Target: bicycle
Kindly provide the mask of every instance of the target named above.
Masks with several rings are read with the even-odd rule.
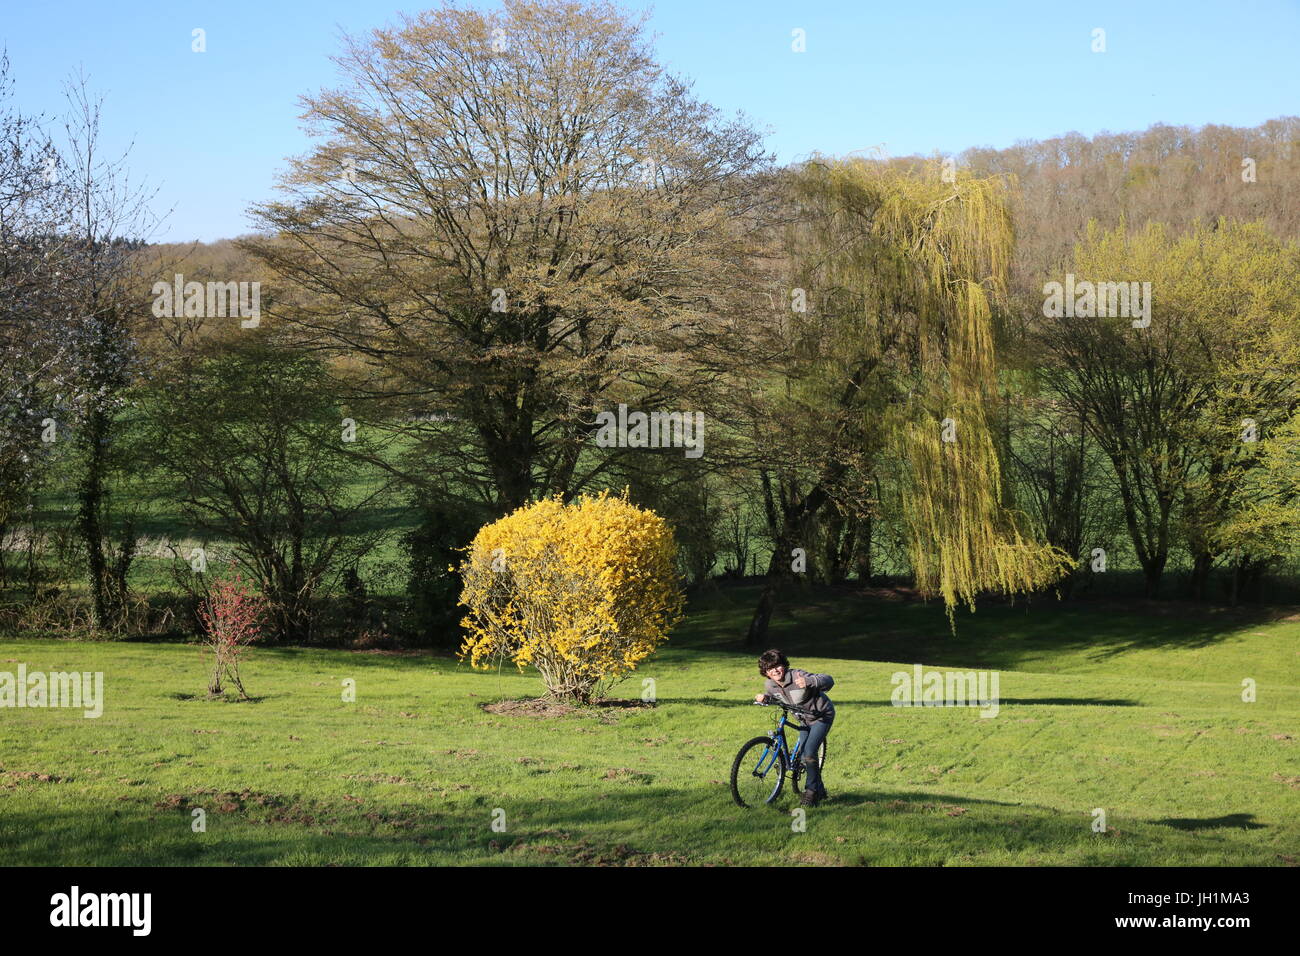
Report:
[[[731,790],[734,801],[741,807],[750,808],[762,803],[770,805],[780,797],[788,772],[793,790],[796,794],[801,793],[803,772],[801,753],[804,741],[799,741],[791,753],[784,734],[787,725],[800,732],[807,728],[790,721],[790,713],[807,720],[817,716],[807,709],[788,704],[778,699],[769,698],[770,703],[754,701],[754,706],[781,706],[782,713],[772,731],[767,735],[753,738],[742,746],[733,763],[731,774]],[[826,740],[822,739],[818,754],[818,766],[824,768],[826,757]]]

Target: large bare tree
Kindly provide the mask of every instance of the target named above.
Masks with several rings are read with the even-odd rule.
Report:
[[[315,342],[346,353],[361,382],[357,397],[377,400],[372,420],[392,423],[419,415],[420,476],[462,482],[502,510],[540,494],[575,492],[607,466],[609,455],[584,455],[598,412],[628,398],[650,408],[681,401],[713,374],[695,361],[699,349],[743,307],[752,306],[752,228],[763,216],[768,194],[759,186],[769,164],[758,133],[741,117],[726,121],[655,63],[642,21],[606,4],[509,0],[496,13],[448,7],[422,13],[349,45],[338,61],[347,80],[341,88],[304,99],[306,120],[322,141],[283,176],[284,198],[254,209],[265,236],[245,243],[277,276],[270,317],[291,320]]]
[[[67,267],[72,245],[63,227],[69,218],[69,195],[59,184],[57,153],[39,118],[23,115],[12,107],[13,86],[7,58],[0,55],[0,533],[29,492],[43,456],[42,421],[51,415],[56,394],[70,391],[68,321],[58,304],[71,273]]]

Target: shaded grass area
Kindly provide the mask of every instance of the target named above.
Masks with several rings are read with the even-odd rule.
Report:
[[[1027,669],[1047,673],[1109,673],[1113,662],[1136,676],[1223,680],[1225,668],[1244,668],[1243,676],[1300,682],[1300,607],[1230,607],[1182,602],[1110,599],[1062,601],[1042,597],[1012,605],[987,602],[976,613],[958,610],[952,633],[940,601],[922,602],[896,592],[847,589],[789,593],[777,606],[768,641],[788,651],[854,659],[917,661],[952,667]],[[739,646],[758,596],[757,584],[712,590],[694,602],[691,625],[673,640],[673,646]]]
[[[806,830],[797,832],[789,793],[780,807],[745,811],[731,803],[726,781],[739,744],[769,727],[772,713],[745,703],[760,689],[752,651],[739,646],[756,591],[744,584],[701,596],[674,639],[614,692],[629,699],[653,688],[655,707],[610,707],[546,717],[484,711],[491,702],[539,695],[539,681],[510,667],[478,673],[444,655],[286,648],[255,650],[243,670],[253,702],[207,701],[199,648],[180,644],[0,640],[0,669],[104,671],[107,698],[102,718],[54,709],[0,709],[0,850],[5,861],[38,864],[517,864],[1294,865],[1300,858],[1300,623],[1222,613],[1156,613],[1142,606],[1033,604],[962,614],[954,638],[940,607],[875,595],[819,592],[782,604],[770,638],[800,665],[834,675],[838,719],[828,741],[828,803],[808,811]],[[982,718],[974,708],[890,707],[891,676],[913,666],[999,670],[1001,701],[997,717]],[[1240,700],[1244,678],[1257,682],[1257,703]],[[356,702],[343,701],[344,679],[355,680]],[[1094,832],[1095,809],[1105,810],[1106,832]],[[193,832],[196,808],[206,815],[206,832]]]

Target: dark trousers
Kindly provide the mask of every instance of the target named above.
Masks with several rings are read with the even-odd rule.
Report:
[[[818,750],[831,728],[833,721],[816,721],[806,725],[799,733],[798,744],[802,746],[801,757],[803,764],[805,789],[816,792],[824,789],[818,757]]]

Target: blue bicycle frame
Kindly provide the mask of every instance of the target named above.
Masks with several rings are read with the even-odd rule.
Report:
[[[793,772],[807,738],[800,739],[791,752],[784,736],[787,724],[802,734],[806,727],[791,722],[788,715],[793,712],[799,713],[799,710],[779,701],[774,704],[782,707],[782,714],[775,728],[771,733],[773,744],[765,748],[759,759],[757,766],[753,770],[753,775],[765,777],[767,773],[777,761],[779,753],[787,754],[787,767]],[[770,704],[760,704],[757,706],[773,706]]]

